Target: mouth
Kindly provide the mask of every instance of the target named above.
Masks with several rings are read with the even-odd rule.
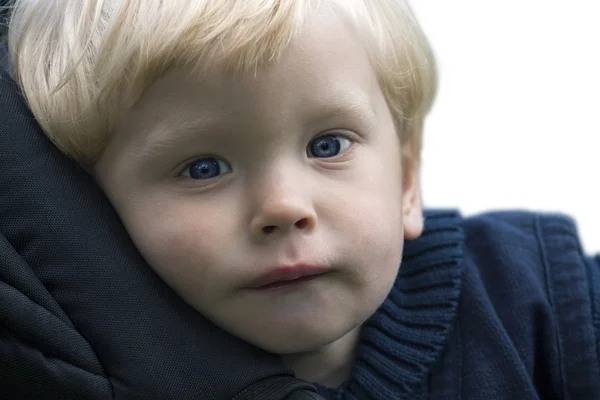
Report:
[[[249,289],[257,291],[270,291],[298,285],[315,279],[323,275],[328,272],[328,268],[307,264],[298,264],[290,266],[280,266],[271,269],[262,275],[250,284]]]

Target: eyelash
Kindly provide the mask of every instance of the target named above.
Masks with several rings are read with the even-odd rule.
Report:
[[[189,161],[185,162],[182,167],[178,168],[176,171],[175,177],[180,180],[191,183],[197,186],[201,184],[207,186],[216,181],[220,178],[231,173],[231,166],[225,161],[220,157],[212,155],[204,155],[195,157]],[[207,159],[215,159],[219,164],[219,168],[221,163],[225,163],[229,166],[229,170],[213,178],[205,179],[194,179],[189,176],[184,176],[185,172],[189,170],[192,166],[200,161]]]
[[[335,159],[339,158],[340,155],[344,155],[351,151],[355,143],[359,141],[356,134],[345,131],[327,131],[316,136],[311,139],[306,148],[308,153],[311,143],[322,137],[330,136],[339,137],[347,140],[350,142],[347,148],[339,154],[331,157],[309,157],[322,160]],[[203,181],[208,183],[213,182],[218,176],[214,178],[205,180],[199,179],[192,179],[191,177],[187,177],[182,174],[196,163],[201,160],[214,158],[216,160],[223,161],[221,158],[213,155],[205,155],[196,157],[185,163],[182,167],[177,170],[177,177],[185,180],[194,182],[196,184]],[[231,170],[226,173],[222,175],[231,174]]]
[[[345,157],[352,148],[354,142],[350,139],[342,135],[335,135],[330,134],[326,135],[320,136],[311,141],[307,147],[306,152],[308,158],[313,159],[317,162],[324,163],[338,162]],[[332,152],[335,154],[330,154]]]

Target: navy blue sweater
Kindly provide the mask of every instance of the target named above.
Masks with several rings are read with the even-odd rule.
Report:
[[[512,399],[600,399],[599,349],[600,327],[600,255],[591,259],[583,256],[573,221],[565,216],[522,212],[499,212],[464,218],[454,211],[427,211],[424,236],[406,244],[400,272],[392,291],[382,306],[364,326],[351,379],[339,388],[333,389],[317,385],[320,393],[328,399]]]

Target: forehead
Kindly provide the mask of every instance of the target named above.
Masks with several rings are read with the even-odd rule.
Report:
[[[311,94],[318,89],[337,90],[341,86],[359,87],[366,91],[374,89],[373,85],[377,86],[377,79],[369,58],[356,31],[351,25],[330,9],[325,8],[315,12],[308,20],[302,32],[290,45],[277,62],[256,71],[253,79],[246,75],[246,82],[266,86],[271,83],[293,86],[298,82],[310,83],[314,86],[310,90]]]
[[[283,116],[290,113],[314,113],[314,109],[327,110],[372,110],[376,108],[374,103],[381,97],[377,77],[367,53],[354,29],[331,10],[323,9],[311,16],[300,34],[289,46],[278,60],[257,70],[237,75],[225,74],[217,65],[202,76],[192,76],[181,71],[169,74],[151,86],[134,107],[133,112],[138,114],[137,118],[130,118],[138,124],[146,126],[135,131],[151,132],[142,141],[151,142],[176,134],[173,129],[166,129],[177,125],[190,127],[182,129],[193,132],[196,126],[240,119],[244,117],[255,118],[257,113],[263,112],[272,116]],[[306,104],[313,105],[312,109],[307,109]]]

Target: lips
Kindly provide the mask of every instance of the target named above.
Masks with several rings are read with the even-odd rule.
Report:
[[[309,280],[328,271],[325,267],[307,264],[296,264],[294,265],[274,267],[258,277],[249,286],[250,289],[261,290],[278,287],[288,284],[305,281]]]

